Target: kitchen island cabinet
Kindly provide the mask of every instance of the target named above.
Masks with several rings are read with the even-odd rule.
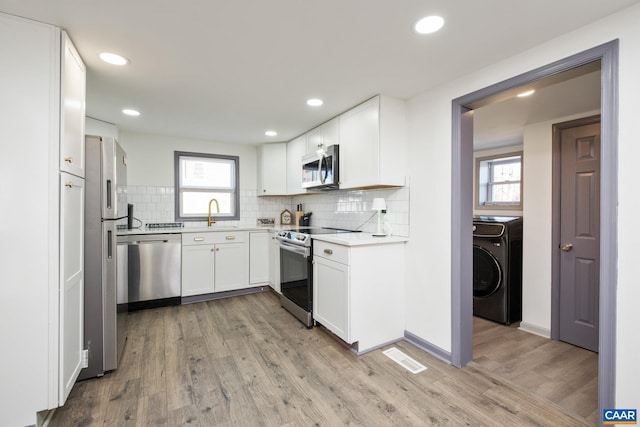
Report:
[[[313,316],[315,320],[345,342],[354,345],[354,350],[359,354],[372,350],[389,343],[402,339],[404,334],[403,300],[404,266],[404,249],[406,239],[385,239],[376,244],[361,238],[356,245],[340,244],[314,239],[313,248]]]

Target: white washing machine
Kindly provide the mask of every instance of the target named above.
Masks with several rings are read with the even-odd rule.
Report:
[[[523,221],[521,217],[476,216],[473,220],[473,304],[474,315],[507,325],[517,322],[522,321],[522,225]]]

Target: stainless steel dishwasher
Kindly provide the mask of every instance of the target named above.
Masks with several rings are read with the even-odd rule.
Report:
[[[130,235],[118,236],[118,252],[119,264],[122,268],[119,287],[127,297],[126,301],[122,299],[118,303],[127,303],[129,310],[134,310],[169,305],[180,304],[181,288],[181,234],[146,234],[144,235]]]

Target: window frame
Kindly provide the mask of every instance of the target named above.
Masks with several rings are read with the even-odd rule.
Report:
[[[475,158],[475,178],[476,184],[474,189],[475,195],[475,208],[479,210],[523,210],[523,206],[524,194],[523,190],[524,174],[524,160],[523,151],[518,151],[516,152],[509,152],[480,157]],[[520,179],[519,183],[520,187],[520,202],[493,202],[489,203],[480,201],[481,186],[485,185],[487,186],[491,185],[491,181],[484,183],[481,180],[481,163],[485,162],[500,163],[511,157],[520,157]],[[487,188],[487,194],[490,192]]]
[[[215,215],[215,221],[231,221],[240,219],[240,199],[239,166],[239,156],[224,155],[209,153],[202,153],[178,151],[174,151],[174,172],[175,192],[174,196],[175,200],[175,221],[195,222],[196,221],[208,221],[207,215],[201,216],[181,216],[181,210],[182,196],[183,190],[180,184],[180,162],[182,157],[202,158],[203,160],[208,159],[230,160],[234,162],[235,184],[231,193],[234,200],[232,201],[233,211],[233,215]],[[205,187],[200,191],[221,191],[217,187]]]

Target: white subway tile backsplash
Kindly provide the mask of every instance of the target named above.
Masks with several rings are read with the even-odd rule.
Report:
[[[225,226],[255,226],[258,217],[274,217],[278,226],[281,211],[285,209],[294,212],[297,204],[302,204],[304,212],[312,212],[311,222],[312,226],[320,226],[362,230],[369,232],[376,232],[377,224],[376,212],[371,211],[372,200],[377,197],[385,198],[387,206],[387,212],[384,217],[391,227],[394,235],[409,236],[409,189],[405,187],[394,189],[359,190],[340,190],[289,197],[257,197],[257,191],[252,189],[240,190],[240,220],[219,222]],[[129,185],[126,189],[128,202],[134,204],[134,216],[144,223],[163,222],[173,222],[175,217],[175,192],[173,187]],[[206,222],[185,222],[185,228],[196,228],[206,226]]]

